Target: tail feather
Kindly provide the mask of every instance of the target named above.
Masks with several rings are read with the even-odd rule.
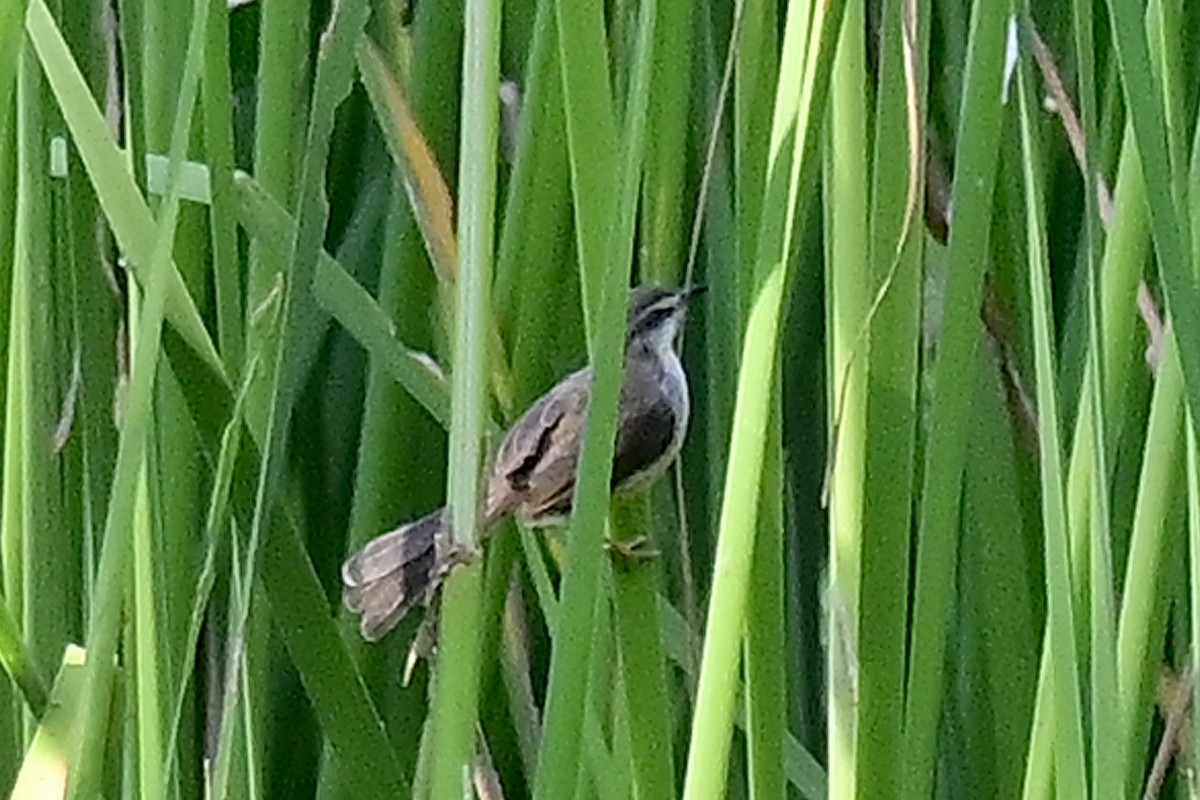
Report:
[[[343,563],[342,577],[345,588],[344,601],[348,609],[361,615],[361,633],[367,641],[377,641],[394,628],[415,605],[428,603],[445,573],[439,565],[439,540],[447,541],[445,510],[439,510],[375,538]]]

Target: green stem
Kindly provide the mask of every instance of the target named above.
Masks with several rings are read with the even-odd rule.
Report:
[[[493,273],[500,29],[500,9],[498,0],[468,0],[464,38],[463,115],[459,185],[459,268],[456,286],[448,496],[454,546],[468,553],[478,551],[482,447],[484,430],[490,312],[488,299]],[[479,686],[481,567],[477,564],[453,572],[446,583],[441,628],[441,650],[434,703],[434,752],[433,797],[439,800],[457,800],[464,793],[464,778],[473,760]]]

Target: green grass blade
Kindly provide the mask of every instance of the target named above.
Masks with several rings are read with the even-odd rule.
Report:
[[[255,177],[269,195],[289,209],[296,209],[296,199],[303,166],[305,136],[312,98],[308,96],[312,87],[311,54],[305,44],[309,37],[312,14],[309,4],[299,0],[276,0],[262,5],[255,84],[257,88],[254,116],[253,164]],[[250,315],[273,295],[280,274],[285,274],[289,266],[288,254],[272,258],[260,240],[252,241],[249,259],[245,272],[246,313]],[[257,421],[266,417],[270,404],[267,395],[272,374],[265,368],[260,375],[260,382],[249,398],[248,418]],[[267,333],[250,325],[247,330],[247,352],[269,353],[277,341],[267,338]]]
[[[764,197],[770,163],[769,140],[761,134],[771,125],[774,112],[780,59],[780,11],[777,4],[760,0],[750,0],[742,5],[743,29],[735,55],[736,61],[733,110],[735,148],[733,159],[734,206],[737,227],[736,248],[736,270],[731,270],[732,293],[717,295],[718,287],[709,295],[714,305],[716,296],[736,296],[737,303],[723,303],[742,327],[745,321],[754,287],[753,280]],[[713,480],[719,484],[725,478],[723,472]],[[731,373],[726,387],[736,380]]]
[[[896,746],[906,736],[906,691],[922,691],[919,681],[939,676],[910,675],[916,686],[905,686],[905,649],[912,647],[912,658],[926,652],[931,662],[937,657],[937,639],[928,647],[924,641],[939,608],[928,603],[935,586],[912,575],[913,523],[920,471],[918,445],[921,290],[925,277],[923,237],[905,234],[910,215],[908,189],[914,178],[912,153],[924,149],[924,142],[913,141],[910,115],[924,126],[923,87],[908,85],[904,26],[895,23],[881,29],[878,60],[878,99],[874,112],[871,186],[868,205],[869,255],[867,284],[876,294],[877,311],[867,310],[869,329],[861,344],[857,329],[851,346],[870,355],[866,370],[864,482],[862,501],[861,580],[856,621],[838,626],[857,625],[857,640],[838,646],[851,648],[858,664],[857,750],[855,754],[856,788],[868,796],[902,784],[916,795],[924,789],[919,773],[914,773],[915,785],[905,784],[908,752],[924,759],[921,743],[927,739],[925,720],[914,719],[914,741]],[[920,26],[910,32],[919,78],[929,36],[924,35],[925,4],[916,5]],[[918,536],[917,563],[934,555],[946,557],[945,534],[936,532],[929,542]],[[881,13],[899,22],[908,3],[895,0],[884,4]],[[838,596],[832,613],[845,615],[843,607],[856,601]],[[933,702],[924,699],[916,709],[937,715]],[[908,158],[896,157],[902,141]],[[910,601],[910,593],[926,595]],[[920,613],[908,623],[912,610]]]
[[[581,313],[577,302],[558,302],[562,299],[578,297],[577,272],[571,268],[571,196],[557,27],[555,18],[556,0],[539,0],[527,65],[515,160],[510,174],[497,255],[494,301],[496,314],[509,341],[517,406],[529,403],[572,366],[583,341]]]
[[[769,393],[785,272],[782,268],[765,281],[749,316],[738,391],[738,405],[731,440],[731,453],[715,573],[703,651],[684,796],[688,799],[723,796],[733,716],[738,664],[754,540],[753,531],[756,520]]]
[[[641,223],[643,253],[640,262],[641,274],[645,282],[661,285],[678,284],[683,270],[687,229],[685,222],[685,203],[680,200],[686,196],[685,173],[689,116],[691,71],[681,68],[690,57],[695,15],[700,7],[687,0],[670,0],[658,4],[660,18],[656,27],[653,86],[648,113],[651,134],[647,146],[645,179],[642,190]]]
[[[826,656],[826,748],[831,796],[851,796],[855,794],[856,767],[859,604],[866,446],[866,360],[860,356],[852,363],[854,348],[870,304],[868,243],[860,232],[866,227],[868,210],[867,104],[861,88],[867,80],[865,42],[857,33],[864,26],[865,3],[848,1],[831,79],[830,131],[825,152],[826,259],[827,329],[827,428],[836,432],[831,447],[837,453],[829,479],[830,599],[826,627],[830,633]],[[840,425],[835,429],[835,416],[840,414]]]
[[[237,210],[233,183],[234,177],[233,104],[230,69],[228,4],[211,1],[208,6],[207,38],[202,91],[205,155],[208,162],[212,198],[209,211],[219,351],[232,377],[241,373],[245,341],[237,234]]]
[[[1107,787],[1118,786],[1126,742],[1122,737],[1109,735],[1120,722],[1117,688],[1116,629],[1113,588],[1111,517],[1108,483],[1110,473],[1104,391],[1107,385],[1103,349],[1099,267],[1101,248],[1100,220],[1097,200],[1096,149],[1088,146],[1083,155],[1084,222],[1084,258],[1087,266],[1088,376],[1084,383],[1091,389],[1084,401],[1092,404],[1093,465],[1091,492],[1090,600],[1091,636],[1091,719],[1092,795],[1099,797]],[[1077,96],[1085,142],[1097,142],[1095,88],[1093,78],[1095,71],[1093,4],[1088,0],[1077,0],[1073,5],[1076,59],[1079,70]]]
[[[754,298],[746,324],[712,590],[683,796],[689,800],[723,796],[734,713],[734,703],[763,463],[763,452],[777,352],[779,326],[789,261],[802,163],[827,90],[822,75],[828,72],[843,5],[815,5],[810,26],[806,9],[797,4],[789,8],[771,141],[771,151],[759,230]]]
[[[980,310],[1002,117],[1002,90],[1006,13],[1001,3],[977,2],[973,7],[953,191],[954,220],[950,233],[943,317],[936,360],[932,372],[932,395],[921,497],[910,659],[905,707],[905,769],[903,783],[912,798],[928,796],[932,791],[937,749],[937,737],[944,699],[946,636],[951,615],[959,536],[961,488],[969,435],[977,364],[975,353],[981,338]]]
[[[759,501],[761,518],[754,544],[753,564],[754,586],[748,599],[744,653],[744,685],[749,794],[753,798],[776,798],[786,796],[786,781],[783,769],[788,710],[785,654],[786,646],[784,595],[784,498],[782,423],[783,416],[782,389],[775,385],[766,437],[762,484]]]
[[[27,0],[5,0],[0,5],[0,31],[4,32],[0,37],[0,108],[6,109],[0,116],[0,123],[6,123],[10,97],[16,80],[19,55],[23,38],[21,34],[22,28],[21,24],[26,12]],[[0,131],[4,128],[5,124],[0,124]]]
[[[63,796],[66,792],[69,767],[68,754],[75,751],[77,744],[86,656],[80,647],[69,646],[64,653],[62,663],[54,683],[49,712],[42,718],[23,762],[10,796],[12,800],[37,800],[51,796]]]
[[[639,798],[674,795],[674,771],[670,725],[671,715],[665,659],[660,627],[657,622],[659,603],[658,585],[661,569],[651,561],[623,560],[618,557],[614,562],[612,579],[616,634],[620,669],[616,682],[624,693],[617,707],[629,715],[626,722],[634,780]],[[624,538],[638,531],[648,531],[652,518],[646,497],[641,502],[631,502],[628,514],[622,515],[618,504],[613,516],[613,531]]]
[[[615,701],[619,721],[624,721],[624,736],[617,741],[628,744],[632,779],[638,797],[656,797],[674,794],[674,773],[670,725],[671,714],[659,627],[648,623],[656,618],[658,604],[656,586],[659,571],[635,563],[623,570],[618,560],[616,574],[612,581],[620,670],[615,683],[624,690],[622,698]],[[649,141],[652,95],[650,89],[653,81],[657,41],[662,23],[659,2],[645,2],[639,6],[629,76],[629,88],[624,115],[626,151],[621,164],[619,218],[611,245],[612,259],[629,260],[638,188],[646,178],[641,178],[643,158],[651,152]],[[610,533],[617,541],[648,532],[646,524],[626,528],[616,519]],[[651,272],[643,259],[643,275]]]
[[[454,355],[449,463],[448,502],[454,544],[466,552],[477,551],[480,539],[480,501],[486,390],[489,303],[494,257],[494,223],[499,107],[500,4],[487,0],[471,0],[467,3],[464,48],[462,131],[459,176],[459,250],[461,257],[456,283]],[[432,797],[441,800],[461,798],[474,757],[479,687],[482,567],[477,563],[451,573],[446,585],[440,625],[438,673],[433,706],[435,717]]]
[[[265,368],[260,384],[251,390],[247,414],[262,454],[255,486],[254,512],[249,521],[243,573],[247,589],[231,612],[230,641],[247,643],[246,656],[251,670],[269,669],[274,654],[263,646],[262,634],[246,636],[252,619],[266,621],[265,617],[251,617],[251,602],[255,599],[260,558],[263,564],[264,582],[269,597],[310,591],[310,564],[305,554],[291,549],[296,542],[274,521],[284,513],[284,459],[288,442],[287,434],[301,384],[325,324],[309,291],[329,219],[325,174],[336,112],[352,88],[354,75],[353,51],[369,16],[365,1],[336,4],[319,44],[309,123],[305,139],[303,167],[296,199],[296,231],[282,272],[274,279],[282,283],[273,313],[275,324],[264,326],[249,347],[251,357],[261,352]],[[313,689],[308,662],[291,647],[297,632],[281,627],[291,656],[309,692]],[[270,699],[264,696],[250,711],[252,725],[271,725]],[[235,675],[240,648],[232,647],[227,654],[226,675]],[[291,612],[272,608],[286,626],[295,619]],[[235,723],[228,714],[221,722],[226,727]],[[236,690],[226,685],[227,697]]]
[[[184,431],[165,431],[171,419],[186,419],[177,396],[166,388],[173,383],[165,370],[153,410],[159,427],[149,445],[136,490],[132,536],[132,606],[129,612],[132,622],[132,665],[137,737],[137,791],[145,796],[157,792],[168,780],[165,764],[165,728],[171,695],[165,688],[173,679],[167,643],[173,640],[171,607],[163,603],[163,584],[173,577],[170,549],[186,527],[168,524],[171,512],[184,510],[183,481],[178,478],[151,491],[161,472],[181,476],[192,458]],[[154,106],[147,102],[147,112],[163,129],[152,140],[169,145],[170,161],[160,223],[170,237],[167,244],[159,244],[164,262],[177,245],[183,256],[179,261],[191,272],[197,268],[196,248],[188,245],[196,231],[193,218],[181,207],[182,173],[198,97],[207,35],[207,0],[194,0],[189,25],[178,31],[186,35],[186,53],[178,79],[148,56],[145,63],[150,73],[158,72],[156,85],[147,85],[161,93]],[[155,42],[147,41],[157,59],[171,38],[164,30]],[[162,515],[152,514],[151,496],[162,505]],[[134,326],[132,333],[135,345],[142,331]]]
[[[43,0],[30,0],[26,29],[92,182],[93,187],[120,246],[127,255],[134,271],[146,284],[149,278],[144,274],[152,260],[155,237],[154,221],[126,166],[124,157],[117,148],[78,68]],[[172,263],[168,277],[167,315],[170,322],[216,374],[224,375],[224,368],[180,275]]]
[[[409,796],[392,748],[369,699],[362,680],[330,614],[328,601],[289,513],[283,512],[273,515],[273,530],[262,542],[261,582],[270,605],[271,615],[303,683],[322,730],[343,766],[348,786],[359,795],[381,797]],[[215,460],[233,401],[224,385],[216,385],[189,351],[167,339],[168,350],[210,457]],[[256,474],[261,463],[258,441],[263,434],[247,422],[250,437],[244,437],[232,480],[232,507],[237,525],[248,529],[255,505]]]
[[[1023,173],[1025,181],[1028,247],[1030,255],[1030,286],[1033,314],[1040,441],[1040,459],[1044,534],[1046,538],[1046,574],[1049,612],[1047,645],[1049,649],[1057,733],[1055,755],[1058,797],[1081,797],[1087,794],[1085,773],[1073,596],[1062,477],[1057,390],[1052,345],[1055,340],[1051,319],[1042,188],[1040,173],[1040,148],[1033,122],[1031,78],[1026,57],[1019,66],[1017,88],[1023,150]],[[1023,20],[1024,34],[1028,32],[1028,17]]]
[[[1187,448],[1186,459],[1188,531],[1188,550],[1190,566],[1189,579],[1192,647],[1190,664],[1193,675],[1200,674],[1200,647],[1193,646],[1200,641],[1200,455],[1198,451],[1194,421],[1189,417],[1186,424]],[[1200,126],[1195,133],[1192,149],[1192,158],[1188,184],[1189,202],[1194,205],[1200,202]],[[1192,211],[1191,230],[1193,241],[1200,240],[1200,215]],[[1192,708],[1198,708],[1197,701],[1200,696],[1200,680],[1193,685]],[[1200,749],[1200,745],[1193,743],[1192,759]]]
[[[1120,611],[1117,668],[1120,727],[1116,729],[1126,759],[1146,750],[1153,716],[1147,713],[1153,704],[1161,666],[1160,656],[1167,631],[1168,590],[1167,560],[1171,512],[1180,488],[1183,423],[1183,387],[1174,337],[1167,335],[1146,423],[1146,437],[1125,574],[1125,590]],[[1127,764],[1121,779],[1128,793],[1139,791],[1145,774],[1139,759]]]
[[[602,254],[608,242],[602,227],[611,215],[611,184],[618,138],[613,97],[607,66],[609,62],[603,27],[602,9],[598,3],[566,3],[556,0],[557,25],[572,184],[572,196],[581,274],[584,315],[590,352],[593,356],[596,307],[602,296],[600,290]],[[590,157],[585,160],[579,155],[584,153]]]
[[[1200,584],[1200,476],[1197,472],[1198,457],[1200,453],[1197,448],[1194,426],[1189,421],[1187,425],[1188,448],[1187,456],[1188,527],[1189,564],[1190,568],[1189,581],[1191,592],[1191,634],[1193,642],[1200,641],[1200,591],[1196,591]],[[1193,648],[1192,655],[1191,668],[1195,674],[1200,656],[1200,650]],[[1200,681],[1193,686],[1193,708],[1200,695]],[[1193,754],[1198,745],[1193,744]]]
[[[635,185],[630,175],[627,185],[617,185],[617,139],[601,3],[558,0],[556,7],[576,233],[589,352],[594,374],[586,434],[579,463],[567,558],[569,565],[562,582],[556,636],[551,656],[542,741],[533,797],[544,800],[570,796],[577,782],[588,673],[595,625],[610,470],[616,427],[629,266],[628,252],[620,259],[619,231],[630,227],[620,215],[633,219],[633,208],[619,206],[625,191]],[[626,155],[641,158],[634,142],[627,142]]]
[[[127,403],[107,515],[97,586],[99,595],[92,607],[88,627],[88,657],[83,690],[83,710],[78,747],[72,759],[69,798],[87,798],[99,796],[109,709],[113,695],[114,665],[131,544],[128,537],[134,521],[137,484],[143,468],[148,431],[151,421],[151,400],[159,360],[162,328],[172,276],[179,276],[171,269],[170,256],[179,209],[179,177],[197,93],[204,28],[202,0],[197,0],[193,10],[194,33],[189,43],[189,66],[182,85],[171,136],[171,168],[163,214],[155,236],[151,258],[143,267],[147,280],[143,305],[138,320]],[[36,29],[49,38],[57,31],[43,5],[33,5],[28,23],[32,38]]]
[[[47,688],[36,661],[29,616],[33,558],[39,537],[36,518],[47,498],[42,490],[45,444],[41,434],[39,406],[47,401],[39,391],[35,376],[41,369],[44,358],[39,356],[39,323],[44,317],[46,281],[37,279],[49,269],[43,231],[37,218],[48,209],[44,185],[39,182],[41,167],[36,158],[45,151],[36,140],[43,134],[33,59],[24,56],[18,72],[19,84],[16,96],[16,201],[12,251],[3,255],[10,269],[8,352],[4,429],[4,471],[2,516],[4,608],[0,615],[0,660],[34,716],[40,718],[47,708]]]
[[[1036,598],[1044,589],[1029,569],[1024,519],[1015,519],[1012,511],[1026,501],[1021,486],[1023,456],[1013,440],[1010,420],[1004,409],[1000,375],[987,367],[994,362],[986,348],[977,353],[976,413],[979,419],[977,433],[970,438],[963,488],[963,526],[959,584],[961,616],[973,613],[982,639],[976,646],[982,675],[950,683],[949,693],[957,688],[970,704],[967,730],[960,735],[950,730],[943,739],[963,740],[980,745],[969,752],[969,766],[975,775],[991,778],[964,785],[992,785],[999,796],[1019,798],[1035,697],[1042,622],[1035,612]]]
[[[0,615],[0,658],[9,677],[19,689],[27,706],[34,717],[40,718],[45,711],[48,700],[48,695],[44,682],[20,636],[19,629],[6,605]]]
[[[197,580],[192,602],[183,657],[184,664],[194,660],[212,591],[217,579],[217,564],[223,535],[231,529],[231,516],[229,508],[235,464],[239,455],[244,418],[245,402],[258,362],[252,360],[247,367],[230,419],[221,436],[220,444],[206,518],[204,559]],[[164,758],[164,780],[160,791],[164,797],[168,795],[172,765],[178,756],[178,743],[192,672],[185,669],[174,693],[174,701]]]
[[[1143,4],[1126,0],[1109,0],[1108,6],[1124,92],[1148,189],[1147,196],[1150,220],[1168,311],[1178,332],[1179,355],[1185,383],[1185,396],[1190,416],[1194,419],[1200,416],[1200,338],[1192,332],[1200,330],[1200,291],[1192,264],[1192,248],[1190,232],[1177,205],[1174,175],[1183,175],[1180,165],[1174,163],[1168,148],[1161,76],[1151,68],[1149,51],[1141,17]]]

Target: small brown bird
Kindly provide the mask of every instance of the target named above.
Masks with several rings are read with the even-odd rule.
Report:
[[[613,493],[626,493],[650,484],[662,475],[679,452],[687,428],[689,405],[687,380],[674,346],[690,300],[702,287],[677,290],[639,286],[631,292],[628,312],[625,363],[611,480]],[[561,523],[571,514],[578,460],[583,441],[592,382],[591,366],[570,375],[535,402],[509,430],[492,463],[481,528],[486,533],[511,513],[526,527],[543,527]],[[342,570],[347,608],[361,615],[361,634],[369,641],[376,641],[392,630],[415,604],[429,605],[449,570],[465,556],[455,551],[444,507],[374,539],[345,561]]]

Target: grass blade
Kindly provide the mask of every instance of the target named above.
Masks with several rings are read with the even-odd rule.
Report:
[[[1028,247],[1030,255],[1030,291],[1032,300],[1040,434],[1040,466],[1044,501],[1043,514],[1046,542],[1046,574],[1049,612],[1047,644],[1053,680],[1057,727],[1056,752],[1057,797],[1084,797],[1087,785],[1084,763],[1080,708],[1078,662],[1075,639],[1074,605],[1062,478],[1057,389],[1052,351],[1054,337],[1051,320],[1042,187],[1039,170],[1040,148],[1032,118],[1032,93],[1027,56],[1018,67],[1017,93],[1020,119],[1026,199]],[[1029,29],[1027,16],[1023,20],[1023,38]]]
[[[811,23],[806,17],[809,9],[794,3],[788,11],[770,157],[759,230],[754,298],[746,325],[712,589],[684,791],[686,800],[721,796],[724,791],[736,685],[763,462],[763,451],[774,375],[783,293],[786,282],[802,164],[827,91],[822,75],[828,73],[834,43],[841,24],[842,3],[814,4]]]
[[[465,54],[459,182],[459,250],[462,260],[456,282],[454,357],[449,463],[448,504],[455,546],[469,553],[479,550],[480,500],[486,387],[487,331],[494,256],[494,224],[499,108],[500,7],[494,0],[469,0],[466,7]],[[456,800],[465,793],[475,752],[480,661],[481,565],[476,563],[452,572],[447,581],[440,625],[440,654],[434,704],[434,769],[432,797],[438,800]]]
[[[154,221],[127,168],[123,156],[116,146],[81,74],[43,0],[30,0],[26,30],[62,112],[119,245],[128,256],[132,268],[144,284],[148,283],[146,272],[152,259],[156,238]],[[224,368],[182,279],[174,264],[169,264],[167,314],[172,324],[216,374],[224,375]]]
[[[917,551],[916,578],[905,715],[905,770],[903,782],[911,797],[925,797],[932,792],[937,745],[936,738],[943,705],[946,638],[953,600],[953,578],[956,568],[962,478],[967,449],[977,360],[974,352],[981,338],[980,310],[1002,117],[1002,94],[1006,13],[1001,3],[977,2],[973,7],[961,118],[960,147],[955,156],[954,221],[950,231],[943,317],[937,356],[932,375],[932,405],[925,461]]]

